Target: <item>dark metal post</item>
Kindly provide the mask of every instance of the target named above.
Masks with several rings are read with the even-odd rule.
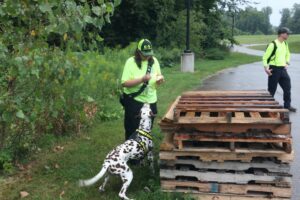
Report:
[[[231,30],[232,28],[232,34],[231,32],[232,36],[231,47],[233,47],[234,46],[233,41],[234,35],[235,21],[235,11],[233,11],[232,16],[232,25]]]
[[[195,55],[194,54],[190,49],[190,18],[191,0],[185,0],[186,8],[187,12],[186,21],[186,48],[183,53],[181,57],[181,71],[184,72],[194,72]]]
[[[191,0],[185,0],[186,2],[186,8],[187,12],[186,21],[186,48],[184,52],[189,53],[191,52],[190,47],[190,14]]]

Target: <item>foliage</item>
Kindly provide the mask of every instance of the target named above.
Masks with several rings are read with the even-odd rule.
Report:
[[[104,28],[102,34],[105,38],[105,43],[111,46],[121,45],[122,46],[127,46],[131,41],[135,41],[140,38],[146,37],[153,41],[157,47],[170,48],[178,48],[183,51],[185,47],[186,21],[186,16],[185,1],[179,0],[155,0],[151,1],[145,0],[136,1],[132,0],[128,0],[123,2],[115,13],[112,23]],[[218,46],[221,40],[231,38],[227,25],[223,23],[221,19],[223,10],[221,9],[219,5],[224,0],[208,0],[206,1],[194,0],[192,4],[191,13],[191,32],[190,36],[191,40],[191,50],[200,53],[205,49]]]
[[[229,53],[228,49],[224,48],[220,49],[222,48],[210,48],[212,49],[208,49],[206,52],[206,56],[204,56],[208,59],[213,60],[221,60],[225,59],[225,57],[229,55]]]
[[[243,10],[239,11],[236,16],[236,27],[240,30],[244,32],[247,32],[251,34],[259,34],[261,33],[266,34],[270,34],[273,32],[272,27],[270,23],[270,16],[272,13],[272,9],[269,7],[262,8],[261,12],[255,8],[248,6]]]
[[[285,8],[283,9],[282,9],[280,13],[281,13],[281,18],[280,27],[290,27],[291,23],[291,13],[290,9],[286,8]]]
[[[181,54],[181,50],[177,48],[169,48],[165,49],[160,47],[155,50],[155,55],[159,61],[162,68],[165,67],[172,67],[176,66],[177,62],[178,64],[180,59]]]
[[[89,125],[91,121],[88,111],[98,106],[94,99],[86,93],[78,92],[81,85],[79,80],[83,80],[81,73],[83,63],[80,57],[69,52],[78,51],[88,48],[93,49],[98,48],[98,42],[102,40],[98,33],[105,23],[110,23],[110,17],[114,11],[114,7],[118,5],[121,1],[88,1],[84,0],[44,1],[29,0],[23,1],[14,1],[6,0],[0,2],[0,65],[1,69],[0,80],[0,150],[12,152],[10,156],[14,159],[22,157],[28,153],[37,149],[36,142],[43,134],[50,133],[60,135],[70,132],[79,132],[85,125]],[[0,168],[4,166],[5,160]]]
[[[10,153],[6,151],[0,151],[0,171],[2,171],[7,174],[8,174],[12,173],[14,168],[13,167],[12,161],[12,157]]]
[[[294,33],[300,33],[300,4],[296,4],[298,3],[294,4],[293,8],[291,9],[286,8],[281,11],[282,16],[281,19],[280,27],[289,27],[293,32]]]

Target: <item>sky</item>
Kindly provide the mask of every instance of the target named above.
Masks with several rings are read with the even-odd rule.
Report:
[[[273,11],[271,16],[270,19],[271,24],[275,26],[278,26],[280,23],[281,16],[280,11],[281,10],[284,8],[292,8],[295,3],[300,3],[300,1],[298,0],[250,0],[259,4],[254,4],[251,6],[256,7],[259,9],[259,10],[264,7],[269,6],[271,7]]]

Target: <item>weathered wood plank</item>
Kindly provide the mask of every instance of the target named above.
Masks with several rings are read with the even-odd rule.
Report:
[[[249,138],[245,137],[241,137],[240,133],[238,138],[233,135],[229,136],[225,136],[219,135],[213,136],[213,134],[211,134],[211,136],[202,134],[192,133],[176,133],[174,136],[174,140],[191,141],[207,141],[226,142],[236,142],[255,143],[279,143],[283,142],[285,143],[289,143],[293,142],[291,136],[287,135],[279,135],[282,137],[264,137],[264,135],[261,136],[263,137],[251,137]]]
[[[183,93],[182,96],[203,96],[201,95],[208,96],[216,96],[223,95],[221,96],[239,95],[243,95],[247,96],[248,95],[265,96],[272,96],[265,90],[245,90],[241,91],[237,90],[219,91],[201,91],[197,90],[199,91],[188,91]]]
[[[178,109],[183,108],[189,109],[187,108],[195,108],[199,109],[204,108],[241,108],[262,108],[267,109],[265,108],[276,109],[281,109],[282,107],[281,105],[273,104],[250,104],[252,103],[246,104],[229,104],[223,103],[221,104],[179,104],[175,107]]]
[[[199,112],[263,112],[280,113],[288,113],[290,112],[286,109],[280,109],[262,108],[213,108],[215,107],[209,108],[196,108],[198,107],[192,108],[187,108],[181,107],[183,108],[175,108],[177,109],[176,112],[186,112],[190,111]]]
[[[172,167],[184,165],[185,166],[192,166],[196,169],[220,170],[227,170],[244,171],[248,170],[252,168],[259,169],[264,169],[269,172],[278,173],[290,173],[290,168],[291,168],[289,164],[279,163],[274,162],[267,160],[258,162],[242,163],[244,162],[234,161],[226,161],[222,163],[216,162],[217,161],[208,162],[204,162],[199,160],[185,159],[177,159],[175,160],[160,160],[160,164],[161,166]]]
[[[180,102],[178,102],[178,105],[195,104],[259,104],[276,105],[280,103],[276,101],[262,100],[261,101],[255,100],[247,100],[249,101],[241,100],[231,100],[233,101],[228,100],[224,101],[220,100],[206,100],[188,99],[183,99],[185,100],[180,100]]]
[[[174,110],[176,106],[177,105],[180,98],[180,97],[179,95],[176,99],[169,107],[166,114],[163,116],[162,120],[173,121],[174,117]]]
[[[179,117],[179,118],[176,123],[179,124],[207,124],[216,123],[227,124],[228,122],[227,118],[225,117],[191,117],[186,116],[182,117]],[[283,124],[283,122],[281,119],[275,118],[260,118],[256,117],[246,118],[236,118],[234,117],[231,119],[231,123],[240,124]]]
[[[277,187],[270,185],[248,185],[230,184],[208,183],[199,182],[185,181],[163,180],[161,180],[161,186],[164,191],[181,192],[205,193],[215,193],[228,194],[243,195],[247,195],[252,196],[254,192],[256,196],[260,194],[262,196],[266,196],[279,197],[290,198],[292,194],[292,188],[287,188]]]
[[[175,160],[183,158],[187,159],[191,158],[199,160],[206,162],[210,162],[214,161],[218,162],[231,161],[235,161],[250,162],[256,158],[265,158],[269,159],[273,158],[284,163],[289,163],[293,161],[294,157],[294,152],[288,153],[282,151],[272,150],[267,151],[259,150],[250,150],[240,149],[236,148],[235,152],[232,152],[228,149],[208,149],[190,150],[186,150],[182,151],[174,149],[173,151],[160,151],[159,156],[161,160],[171,160],[175,161]]]
[[[290,198],[286,198],[270,197],[252,196],[253,197],[246,196],[234,195],[230,195],[214,194],[210,194],[204,193],[202,194],[192,194],[191,196],[197,200],[290,200]]]
[[[221,173],[206,171],[207,172],[197,171],[188,170],[182,171],[184,170],[178,170],[160,169],[160,177],[163,179],[170,179],[174,180],[178,178],[179,177],[183,179],[187,180],[190,178],[197,179],[198,181],[207,182],[229,183],[242,184],[247,184],[250,182],[255,182],[259,181],[261,183],[275,183],[273,184],[280,183],[291,184],[292,182],[292,177],[274,175],[270,174],[263,174],[255,175],[257,174],[237,173],[228,173],[230,172]]]
[[[268,130],[272,132],[274,134],[291,134],[291,125],[290,123],[284,124],[249,124],[251,123],[239,124],[227,123],[226,126],[222,123],[202,124],[184,124],[174,123],[175,131],[175,129],[184,132],[194,131],[195,130],[205,132],[218,132],[237,133],[241,133],[250,132],[253,130],[257,131],[262,130]]]
[[[274,101],[275,103],[275,99],[272,97],[228,97],[224,96],[220,97],[206,97],[202,96],[204,97],[182,97],[181,96],[180,101],[220,101],[224,102],[229,101]]]
[[[235,118],[242,119],[246,118],[245,117],[244,112],[235,112]]]

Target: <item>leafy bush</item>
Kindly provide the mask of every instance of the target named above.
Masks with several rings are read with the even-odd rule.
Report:
[[[9,174],[12,173],[12,172],[14,168],[12,162],[12,156],[9,152],[5,151],[0,151],[0,171],[3,170],[4,172]]]
[[[169,48],[165,49],[160,47],[156,50],[155,51],[155,55],[159,61],[162,68],[163,67],[172,67],[180,61],[180,57],[182,52],[180,49],[176,48]]]
[[[207,59],[216,60],[221,60],[225,59],[225,57],[229,55],[229,50],[227,48],[223,47],[221,48],[212,48],[205,51],[205,56]]]
[[[97,48],[99,43],[103,39],[99,36],[99,32],[105,23],[110,23],[110,17],[114,11],[114,7],[119,4],[120,0],[111,1],[107,0],[97,1],[75,0],[53,1],[15,1],[5,0],[0,2],[0,14],[1,18],[0,31],[0,66],[1,70],[0,79],[0,151],[9,151],[12,159],[18,159],[37,149],[37,141],[45,134],[52,134],[61,135],[69,132],[74,133],[91,124],[98,103],[86,93],[82,91],[80,80],[84,80],[84,74],[81,75],[84,64],[80,56],[71,52]],[[9,161],[3,160],[0,168],[10,169]],[[105,94],[109,90],[104,84]]]

